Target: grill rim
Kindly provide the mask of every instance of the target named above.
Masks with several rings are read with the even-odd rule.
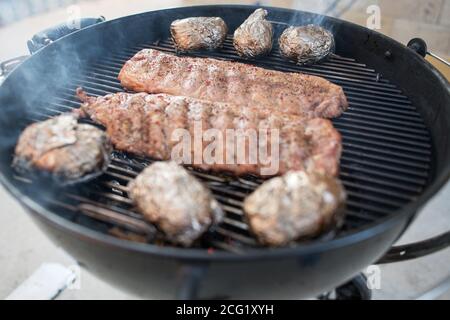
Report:
[[[301,243],[292,248],[265,248],[247,249],[244,255],[223,251],[216,251],[212,254],[208,253],[206,249],[202,249],[167,247],[162,247],[152,244],[141,244],[121,239],[95,231],[83,226],[65,219],[59,216],[24,194],[10,182],[3,172],[0,172],[0,182],[5,188],[10,193],[23,205],[36,216],[50,223],[63,231],[71,233],[77,237],[119,248],[143,253],[167,257],[198,260],[225,260],[229,261],[244,260],[270,259],[321,252],[353,244],[374,237],[395,226],[405,218],[410,218],[443,187],[450,177],[450,162],[441,168],[441,174],[436,175],[436,166],[432,165],[430,176],[431,182],[417,198],[400,209],[396,210],[388,216],[367,224],[360,229],[356,229],[349,234],[337,239],[333,239],[321,242]],[[353,23],[330,17],[325,18],[335,24],[345,24],[366,32],[372,32],[374,36],[379,37],[388,42],[395,49],[406,51],[409,58],[418,63],[424,64],[436,76],[438,81],[446,88],[450,97],[450,86],[448,81],[435,67],[402,44],[375,31],[371,31]],[[55,47],[64,39],[83,32],[89,32],[91,28],[102,26],[106,28],[122,19],[127,18],[131,19],[150,12],[146,12],[116,19],[83,29],[57,40],[49,45]],[[208,5],[156,10],[152,12],[159,12],[191,8],[212,8],[243,9],[254,10],[260,6],[234,5]],[[304,13],[316,17],[325,17],[314,13],[282,8],[261,6],[268,9],[291,13]],[[4,83],[19,69],[25,68],[30,58],[7,76]],[[33,56],[44,55],[46,47],[38,52]]]

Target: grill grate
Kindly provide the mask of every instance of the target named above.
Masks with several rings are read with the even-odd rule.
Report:
[[[251,63],[264,67],[283,71],[300,72],[323,77],[343,87],[350,104],[348,111],[342,117],[333,120],[334,125],[342,133],[344,150],[341,162],[341,178],[348,192],[347,217],[343,228],[322,236],[318,241],[341,236],[364,227],[392,213],[417,197],[426,185],[429,177],[431,154],[431,143],[429,134],[419,114],[411,103],[398,88],[374,70],[352,59],[335,55],[327,61],[313,66],[298,66],[284,60],[275,47],[271,56],[247,61],[235,54],[230,35],[220,51],[195,53],[194,56],[205,56]],[[75,222],[128,239],[154,243],[164,243],[152,226],[145,222],[140,214],[135,211],[127,194],[126,184],[153,160],[114,151],[113,160],[106,173],[95,181],[73,188],[66,189],[56,197],[47,198],[50,207]],[[213,175],[188,168],[196,176],[207,184],[227,213],[224,222],[205,236],[196,246],[240,253],[258,245],[249,232],[241,207],[243,198],[257,187],[263,180],[252,176],[237,178],[227,175]],[[90,95],[103,95],[123,90],[117,78],[118,72],[125,62],[141,49],[151,48],[174,53],[170,39],[153,43],[130,47],[101,58],[101,60],[86,63],[86,69],[68,83],[56,89],[50,103],[34,111],[31,120],[38,121],[79,107],[79,102],[75,97],[75,88],[81,85]],[[26,179],[22,179],[23,183],[33,183]]]

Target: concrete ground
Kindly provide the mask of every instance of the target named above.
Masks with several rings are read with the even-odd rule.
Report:
[[[6,297],[44,263],[55,262],[67,266],[76,264],[69,255],[56,246],[34,225],[29,217],[12,197],[0,187],[0,298]],[[450,0],[432,0],[413,2],[406,0],[393,2],[380,0],[376,1],[361,0],[357,2],[342,16],[346,19],[358,23],[364,23],[367,18],[366,9],[369,4],[376,3],[381,6],[383,21],[381,31],[405,43],[409,39],[418,36],[425,38],[429,43],[432,50],[446,57],[450,57]],[[422,296],[429,291],[450,280],[450,248],[425,258],[403,263],[381,266],[381,289],[374,291],[374,299],[414,299]],[[0,28],[0,61],[26,53],[26,41],[37,31],[68,18],[68,12],[65,8],[34,17]],[[450,183],[425,207],[418,218],[399,243],[418,241],[448,230],[450,226]],[[166,7],[204,3],[208,1],[145,1],[129,0],[125,3],[118,0],[99,0],[79,2],[82,17],[103,15],[110,19],[134,13]],[[78,285],[62,292],[56,299],[135,299],[139,297],[118,290],[103,282],[82,269]],[[293,7],[310,11],[322,12],[331,1],[286,1],[260,1],[266,5]],[[425,296],[429,298],[450,299],[450,293],[443,284],[441,291],[436,290],[436,296]],[[346,1],[341,1],[340,7],[345,8]],[[241,3],[251,3],[254,1],[233,1]],[[339,12],[339,7],[333,12]]]

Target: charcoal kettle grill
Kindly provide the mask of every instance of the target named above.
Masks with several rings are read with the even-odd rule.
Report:
[[[369,264],[402,261],[419,257],[447,247],[450,242],[450,231],[423,242],[390,248],[392,244],[400,237],[420,210],[448,180],[450,172],[450,90],[448,81],[422,57],[428,52],[423,41],[416,39],[407,47],[379,33],[338,19],[305,12],[276,8],[266,8],[275,30],[275,40],[288,25],[320,24],[334,33],[336,41],[336,54],[326,61],[314,65],[300,66],[282,59],[276,46],[268,56],[255,59],[243,59],[233,49],[231,33],[257,8],[252,6],[218,5],[179,8],[149,12],[108,21],[101,18],[82,20],[83,29],[73,32],[62,25],[37,34],[28,44],[32,56],[3,64],[4,69],[17,65],[0,86],[0,168],[2,184],[26,209],[45,233],[77,259],[82,266],[113,284],[142,295],[157,298],[305,298],[317,296],[353,278]],[[349,110],[333,122],[344,138],[340,177],[348,192],[347,217],[342,230],[284,248],[263,248],[256,242],[243,218],[242,200],[263,181],[253,175],[239,178],[189,169],[210,188],[227,213],[224,222],[206,235],[192,248],[176,247],[159,239],[154,227],[146,222],[134,208],[127,195],[126,184],[153,160],[116,151],[107,172],[96,180],[64,188],[18,174],[10,167],[18,135],[28,124],[78,108],[80,103],[75,96],[75,89],[80,86],[93,96],[123,91],[117,78],[121,65],[144,47],[175,52],[169,36],[169,25],[173,20],[192,16],[220,16],[227,22],[230,34],[221,50],[196,52],[190,55],[238,61],[287,72],[301,72],[323,77],[343,87],[349,101]],[[361,277],[355,282],[361,287]]]

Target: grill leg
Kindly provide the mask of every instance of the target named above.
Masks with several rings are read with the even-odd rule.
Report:
[[[362,273],[350,281],[336,288],[334,292],[330,292],[320,296],[318,299],[323,300],[371,300],[372,294],[371,290],[367,287],[367,278]]]
[[[198,292],[200,287],[201,281],[206,273],[207,266],[203,265],[194,265],[185,265],[180,268],[180,278],[178,288],[176,294],[176,298],[179,300],[196,300],[198,297]]]

